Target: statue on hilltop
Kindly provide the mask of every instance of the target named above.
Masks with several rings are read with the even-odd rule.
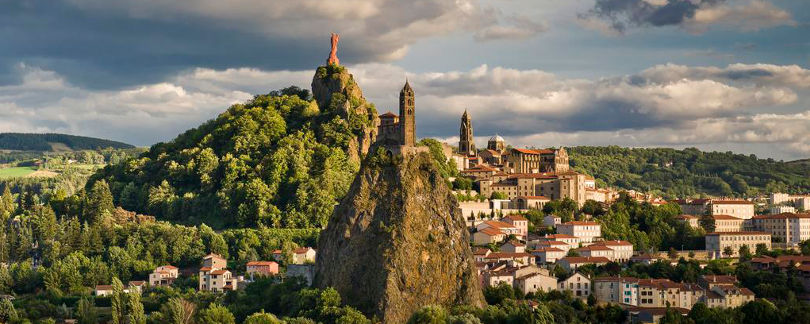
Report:
[[[336,55],[338,42],[339,42],[339,35],[335,33],[331,33],[331,50],[329,56],[327,60],[327,65],[336,64],[334,65],[339,65],[339,60]]]

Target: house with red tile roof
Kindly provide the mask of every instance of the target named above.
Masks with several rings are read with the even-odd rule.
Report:
[[[304,247],[293,250],[293,257],[292,264],[299,264],[314,263],[316,259],[316,250],[310,247]]]
[[[271,261],[251,261],[246,264],[246,276],[252,280],[256,277],[263,276],[268,276],[277,275],[279,272],[279,266],[277,262]]]

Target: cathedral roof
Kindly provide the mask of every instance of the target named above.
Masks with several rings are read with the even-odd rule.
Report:
[[[504,139],[500,136],[497,134],[495,135],[489,139],[489,142],[504,142]]]

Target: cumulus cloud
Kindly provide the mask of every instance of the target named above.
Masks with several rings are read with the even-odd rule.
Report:
[[[770,145],[784,151],[771,154],[795,157],[809,154],[810,112],[793,109],[807,102],[809,70],[801,67],[763,64],[734,64],[724,67],[702,67],[670,64],[655,66],[631,75],[589,79],[564,78],[542,70],[521,70],[483,65],[468,71],[410,73],[392,64],[372,63],[349,66],[367,98],[376,104],[380,112],[397,110],[397,95],[407,75],[416,92],[418,136],[453,140],[461,114],[466,109],[471,113],[478,136],[500,133],[515,145],[548,145],[611,144],[639,146],[672,146],[695,145],[712,148],[721,145]],[[6,131],[53,131],[105,137],[145,145],[171,139],[177,134],[215,116],[231,104],[249,99],[256,93],[263,93],[293,84],[308,89],[313,71],[268,71],[252,68],[213,69],[196,68],[162,80],[118,90],[96,90],[72,85],[56,72],[21,64],[16,67],[20,82],[0,87],[0,128]]]
[[[596,0],[594,7],[587,12],[579,14],[579,21],[584,27],[600,31],[612,35],[625,33],[629,28],[642,27],[680,26],[692,33],[698,34],[706,31],[710,26],[719,25],[744,31],[755,31],[761,29],[784,25],[797,25],[790,13],[773,5],[772,3],[762,0],[729,1],[723,0]]]

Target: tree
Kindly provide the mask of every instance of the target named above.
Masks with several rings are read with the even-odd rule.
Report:
[[[113,290],[111,298],[111,314],[112,320],[110,321],[114,324],[124,324],[126,317],[126,295],[123,291],[123,285],[121,281],[116,277],[112,282]]]
[[[679,254],[678,255],[678,251],[673,247],[671,247],[668,252],[668,257],[673,260],[677,259]]]
[[[756,255],[762,255],[768,251],[767,245],[764,243],[758,243],[756,246]]]
[[[113,199],[109,186],[105,180],[97,180],[92,186],[86,197],[83,213],[86,220],[92,224],[101,222],[103,218],[112,214],[114,210]]]
[[[713,216],[708,213],[706,214],[701,216],[699,220],[699,222],[701,226],[707,233],[710,232],[714,232],[716,227],[715,226],[715,221],[713,217]]]
[[[493,200],[499,199],[497,200],[507,199],[507,198],[506,194],[497,191],[493,191],[488,199]]]
[[[447,311],[441,306],[432,305],[430,306],[426,306],[416,311],[409,319],[407,323],[410,324],[443,324],[447,323],[448,317]]]
[[[729,246],[726,246],[723,251],[722,253],[727,257],[731,257],[734,253],[733,249]]]
[[[742,245],[738,250],[740,258],[743,260],[750,260],[752,256],[749,248],[748,245]]]
[[[144,307],[141,301],[141,293],[135,289],[131,289],[133,290],[128,294],[128,309],[129,313],[128,318],[128,324],[146,324],[146,317],[144,311]]]
[[[243,324],[281,324],[282,322],[277,317],[272,314],[266,313],[262,310],[261,312],[253,314],[246,318]]]
[[[0,322],[4,323],[8,323],[17,320],[17,313],[11,301],[7,298],[3,298],[0,302]]]
[[[189,324],[193,323],[195,308],[195,304],[183,299],[176,297],[172,298],[164,305],[163,314],[164,319],[169,323],[174,324]]]
[[[98,324],[98,316],[95,307],[90,299],[85,297],[80,299],[78,303],[76,315],[79,324]]]
[[[233,314],[225,307],[215,303],[211,303],[208,308],[201,311],[199,315],[198,324],[234,324],[235,320]]]

